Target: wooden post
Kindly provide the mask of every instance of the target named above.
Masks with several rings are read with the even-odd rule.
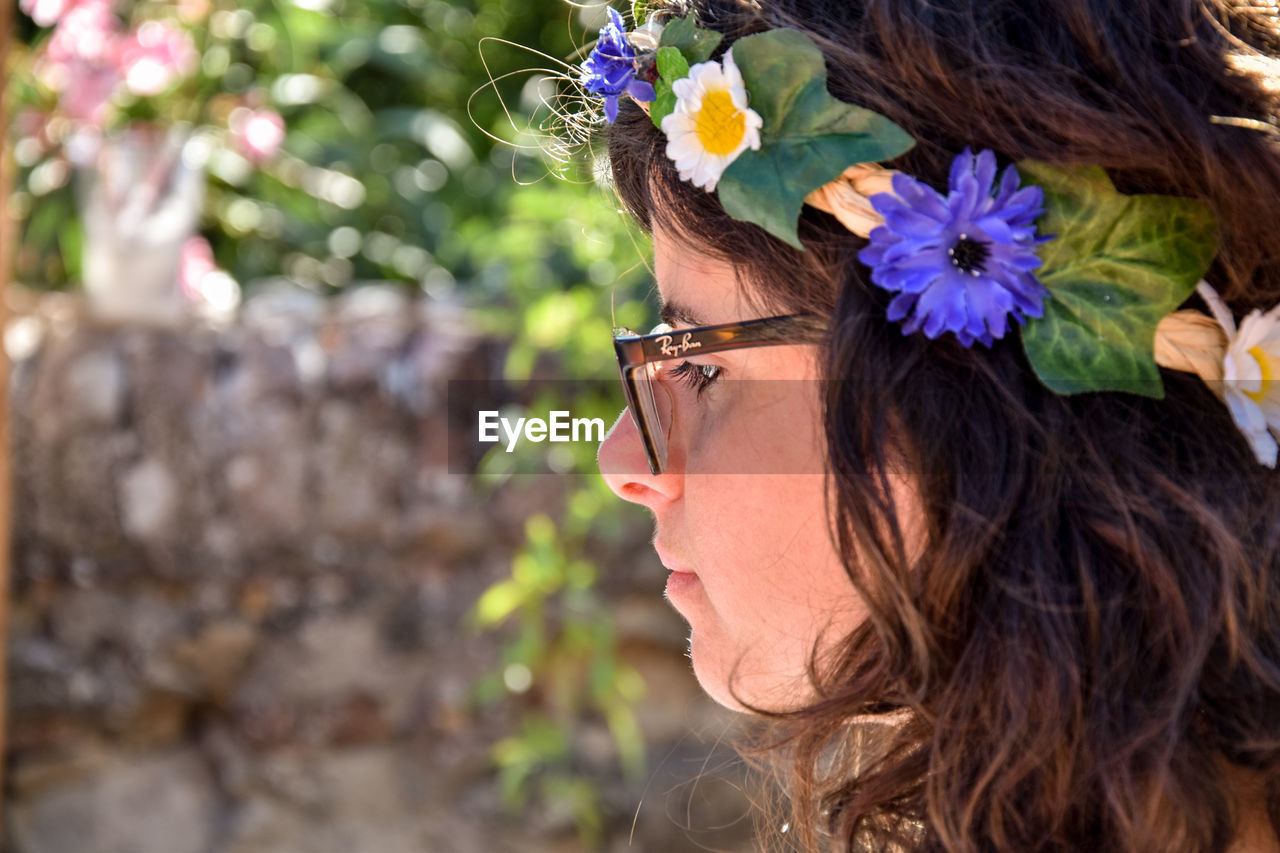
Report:
[[[7,663],[11,558],[12,492],[8,393],[10,370],[9,359],[4,347],[0,344],[0,845],[4,836],[5,803],[3,797],[7,748],[6,727],[8,714]],[[11,73],[10,62],[16,0],[0,0],[0,135],[0,191],[0,337],[7,326],[8,316],[7,294],[10,274],[14,264],[16,231],[9,202],[13,190],[15,166],[9,141],[10,108],[6,83]]]

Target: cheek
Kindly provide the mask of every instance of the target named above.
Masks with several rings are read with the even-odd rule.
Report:
[[[819,475],[705,476],[708,499],[713,488],[718,501],[732,505],[732,511],[715,513],[692,531],[712,604],[737,633],[750,638],[766,627],[773,635],[815,636],[835,614],[847,612],[858,599],[832,541],[826,514],[825,479]],[[696,480],[686,484],[698,492]]]
[[[818,382],[809,380],[743,380],[727,382],[698,404],[680,407],[689,414],[677,420],[672,440],[687,449],[686,464],[688,473],[758,475],[821,475],[825,470],[825,445],[818,399]]]
[[[702,497],[710,499],[713,488],[721,499],[735,501],[736,512],[721,514],[696,534],[708,609],[687,614],[692,628],[691,651],[695,670],[708,692],[725,703],[730,681],[749,702],[776,707],[794,704],[810,693],[806,675],[815,644],[835,642],[865,618],[861,604],[830,541],[826,525],[823,477],[809,476],[775,476],[706,477]]]

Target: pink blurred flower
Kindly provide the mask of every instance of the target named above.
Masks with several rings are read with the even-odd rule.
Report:
[[[73,120],[99,126],[105,123],[109,114],[109,102],[121,77],[112,60],[119,24],[108,3],[101,0],[81,0],[66,4],[44,54],[34,69],[42,82],[60,95],[60,104],[64,113]]]
[[[120,29],[120,21],[111,11],[111,6],[106,3],[94,2],[90,3],[79,3],[67,10],[50,38],[45,54],[50,62],[57,63],[79,59],[88,62],[107,62],[111,61],[117,33]]]
[[[202,284],[206,276],[218,271],[211,246],[203,236],[192,236],[183,244],[179,264],[179,286],[182,293],[190,300],[197,301],[202,298]]]
[[[184,243],[180,257],[179,272],[179,290],[183,297],[203,315],[214,320],[225,320],[231,317],[240,301],[241,290],[238,284],[229,274],[217,267],[210,244],[203,236],[193,236]]]
[[[270,159],[279,149],[285,137],[285,122],[278,113],[270,109],[251,110],[247,108],[239,108],[233,112],[230,118],[231,139],[237,150],[253,163],[260,164]]]
[[[105,126],[110,113],[110,101],[121,79],[118,71],[112,66],[74,60],[60,65],[60,71],[67,77],[59,101],[62,111],[73,120],[98,127]]]
[[[46,132],[49,119],[49,115],[39,110],[32,108],[26,108],[19,111],[14,120],[14,126],[21,138],[43,138]]]
[[[67,9],[69,0],[20,0],[19,5],[22,11],[34,20],[36,24],[42,27],[47,27],[56,22]]]
[[[199,63],[199,56],[191,36],[187,31],[163,21],[148,21],[133,32],[120,39],[116,47],[118,65],[127,87],[134,93],[141,96],[149,96],[161,93],[176,81],[193,73]]]
[[[38,26],[45,27],[55,24],[66,14],[78,6],[97,5],[109,6],[107,0],[20,0],[19,4],[22,11],[30,17]]]

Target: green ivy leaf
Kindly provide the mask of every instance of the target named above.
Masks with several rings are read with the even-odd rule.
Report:
[[[674,46],[667,46],[659,49],[656,55],[656,64],[659,76],[654,85],[656,96],[654,101],[650,103],[650,117],[656,127],[661,128],[662,118],[674,111],[677,98],[672,90],[673,82],[689,75],[690,64],[678,48]]]
[[[700,29],[694,23],[691,15],[668,22],[663,29],[660,41],[660,47],[675,47],[681,52],[689,65],[707,61],[723,38],[719,31]]]
[[[1051,292],[1043,318],[1029,319],[1022,333],[1023,346],[1037,375],[1048,388],[1060,394],[1094,391],[1125,391],[1159,399],[1164,393],[1153,352],[1156,325],[1190,295],[1217,253],[1217,226],[1209,207],[1197,200],[1155,195],[1126,196],[1117,191],[1102,167],[1090,166],[1061,169],[1037,162],[1018,163],[1020,174],[1044,189],[1046,212],[1037,223],[1039,234],[1057,235],[1038,250],[1044,265],[1035,273]]]
[[[915,141],[891,120],[869,110],[841,102],[827,93],[825,59],[809,37],[793,29],[779,29],[742,38],[732,48],[734,60],[741,72],[754,109],[763,119],[760,151],[745,150],[726,170],[719,181],[719,198],[726,211],[735,218],[752,222],[800,249],[796,225],[806,195],[839,176],[850,164],[888,160],[910,149]]]

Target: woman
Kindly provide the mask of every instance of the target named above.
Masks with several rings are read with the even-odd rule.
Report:
[[[722,704],[773,716],[790,799],[789,834],[771,839],[805,849],[1000,851],[1280,851],[1280,484],[1275,469],[1275,315],[1238,319],[1280,303],[1280,161],[1276,139],[1280,29],[1274,8],[1225,0],[700,0],[688,8],[649,3],[651,25],[626,33],[615,19],[584,68],[588,90],[605,96],[612,175],[623,201],[652,234],[667,331],[618,339],[632,417],[621,417],[600,449],[600,465],[615,493],[654,512],[656,549],[671,573],[666,594],[691,625],[691,658],[700,683]],[[815,193],[805,148],[773,160],[784,198],[810,193],[800,213],[781,215],[749,170],[798,125],[777,106],[819,98],[822,67],[830,96],[872,113],[807,113],[818,148],[870,120],[881,151],[841,186],[880,187],[845,205]],[[1127,260],[1108,225],[1149,204],[1130,242],[1157,228],[1140,261]],[[1133,351],[1147,373],[1105,359]],[[1116,306],[1141,290],[1153,301]]]

